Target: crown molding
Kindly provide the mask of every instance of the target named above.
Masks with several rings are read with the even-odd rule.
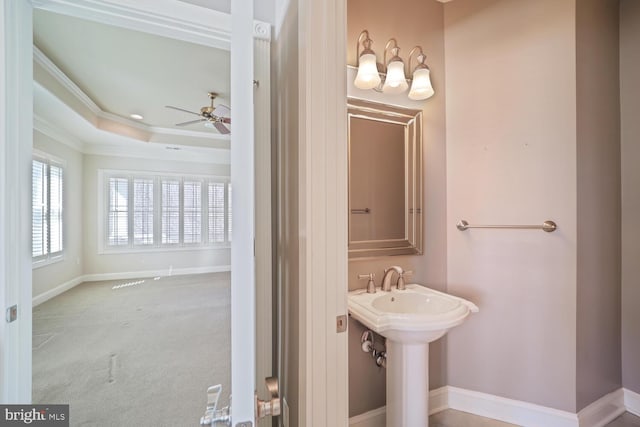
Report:
[[[33,57],[35,62],[39,65],[52,77],[68,91],[90,111],[98,117],[102,111],[98,105],[87,95],[54,63],[35,45],[33,45]]]
[[[230,50],[231,30],[231,18],[229,14],[174,0],[137,0],[133,2],[129,0],[105,0],[98,2],[91,0],[32,0],[34,7],[41,9],[137,31],[144,32],[226,50]],[[180,13],[176,13],[176,8],[180,8]],[[175,16],[184,17],[180,19]]]
[[[95,116],[96,122],[102,121],[113,122],[150,134],[157,134],[198,138],[212,140],[230,141],[230,135],[225,135],[199,131],[167,128],[146,125],[129,119],[124,118],[118,115],[104,111],[85,93],[54,63],[40,50],[37,46],[33,45],[34,57],[34,61],[39,65],[66,90],[80,102],[89,111]]]
[[[34,113],[34,121],[33,126],[35,130],[51,138],[57,142],[67,146],[76,151],[83,153],[85,152],[86,143],[77,138],[59,127],[52,124]]]
[[[139,158],[180,161],[213,164],[228,165],[229,155],[228,150],[218,149],[203,149],[195,147],[177,147],[181,150],[167,149],[168,144],[145,143],[138,141],[124,141],[111,144],[99,144],[85,143],[64,129],[49,122],[40,116],[34,115],[34,129],[59,143],[64,145],[82,154],[134,158]]]

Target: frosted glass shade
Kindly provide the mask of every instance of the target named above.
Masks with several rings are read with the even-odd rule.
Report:
[[[406,91],[408,87],[404,71],[404,63],[401,61],[393,61],[388,64],[386,79],[383,88],[383,93],[392,94],[396,94],[401,93]]]
[[[359,65],[357,74],[354,83],[355,86],[360,89],[372,89],[380,85],[381,79],[377,69],[376,58],[374,54],[362,54],[359,59]]]
[[[423,100],[428,98],[434,95],[434,90],[431,83],[430,76],[430,70],[427,68],[420,68],[415,71],[413,75],[413,79],[410,91],[408,95],[409,99],[414,100]]]

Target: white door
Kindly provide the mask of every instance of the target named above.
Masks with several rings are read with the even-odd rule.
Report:
[[[232,314],[232,389],[225,392],[233,395],[232,425],[255,426],[254,411],[256,387],[256,310],[254,237],[255,233],[254,115],[249,113],[254,109],[253,0],[232,0],[232,15],[211,11],[204,12],[177,0],[76,0],[72,2],[60,0],[3,0],[0,4],[0,70],[0,223],[0,305],[4,314],[0,324],[0,403],[31,403],[31,324],[32,320],[31,261],[30,234],[30,175],[33,125],[32,84],[32,15],[34,6],[81,17],[100,16],[103,22],[124,26],[133,26],[151,32],[171,33],[174,37],[192,41],[207,41],[219,47],[225,46],[231,50],[231,80],[233,133],[231,147],[231,166],[233,225],[231,298]],[[193,414],[195,421],[203,414]]]

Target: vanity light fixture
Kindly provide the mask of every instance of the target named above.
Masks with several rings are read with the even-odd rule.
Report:
[[[381,78],[378,72],[376,57],[374,52],[371,48],[372,41],[367,30],[363,30],[360,35],[357,42],[358,72],[354,83],[357,88],[366,90],[375,88],[379,86],[381,82]],[[360,45],[362,42],[363,50],[360,55]],[[367,37],[363,40],[363,36]]]
[[[411,70],[411,60],[414,53],[418,51],[419,53],[416,59],[418,63],[413,72],[413,76],[411,88],[408,95],[409,99],[414,100],[424,100],[434,95],[434,90],[431,83],[430,76],[430,68],[425,64],[426,56],[423,52],[421,46],[415,46],[409,54],[409,67]]]
[[[404,93],[408,89],[408,84],[406,79],[404,62],[398,55],[400,49],[397,44],[396,40],[392,37],[387,43],[385,47],[384,58],[384,62],[386,65],[387,71],[385,81],[382,89],[383,93],[392,94]],[[388,49],[391,49],[392,58],[387,62],[386,58]]]
[[[134,114],[130,114],[130,118],[137,120],[142,120],[144,117],[142,115],[135,113]]]
[[[385,47],[383,64],[378,64],[375,53],[371,48],[373,41],[370,37],[368,30],[363,30],[358,37],[356,53],[358,69],[354,84],[357,88],[365,90],[371,89],[388,94],[398,94],[403,93],[409,89],[409,84],[405,72],[405,63],[399,55],[400,48],[395,38],[390,38]],[[425,64],[426,56],[420,46],[415,46],[409,54],[409,70],[412,74],[411,87],[408,96],[410,100],[424,100],[434,95],[434,90],[430,78],[430,68]],[[411,71],[411,61],[415,53],[419,53],[416,57],[417,66]],[[391,59],[387,61],[387,52],[391,53]],[[360,53],[361,44],[363,49]],[[378,68],[383,69],[381,73]]]

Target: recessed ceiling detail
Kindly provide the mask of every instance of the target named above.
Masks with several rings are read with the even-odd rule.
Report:
[[[63,15],[36,9],[34,13],[34,44],[84,93],[104,112],[128,119],[131,112],[144,112],[144,124],[154,127],[175,128],[175,115],[166,109],[164,105],[178,105],[197,110],[202,106],[202,96],[212,89],[219,94],[219,102],[230,106],[230,55],[229,51]],[[202,126],[201,130],[213,134],[217,133]],[[140,111],[130,111],[133,106]]]
[[[220,149],[229,149],[229,136],[220,134],[216,132],[188,130],[177,128],[168,128],[152,126],[104,111],[34,45],[34,79],[37,84],[70,109],[74,110],[79,120],[86,121],[94,127],[101,130],[145,142],[155,142],[163,144],[174,144],[187,145]],[[50,103],[46,104],[36,102],[35,106],[43,117],[56,116],[59,107]]]

